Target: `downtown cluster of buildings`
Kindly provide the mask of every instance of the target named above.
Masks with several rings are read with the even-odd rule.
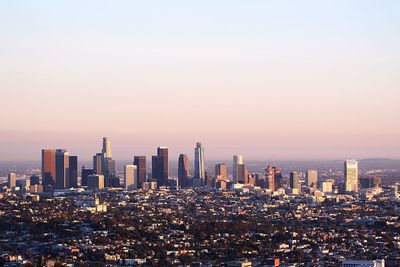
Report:
[[[285,174],[279,166],[260,166],[260,172],[249,171],[242,155],[234,155],[232,163],[220,162],[206,167],[202,143],[195,144],[193,165],[188,154],[180,154],[178,158],[178,169],[176,175],[171,175],[168,147],[158,147],[156,155],[151,156],[151,166],[147,167],[147,156],[134,156],[132,162],[123,166],[123,171],[118,171],[112,155],[110,140],[104,136],[101,151],[93,156],[93,166],[78,168],[78,158],[70,155],[65,149],[42,149],[42,168],[28,179],[17,179],[16,173],[9,173],[7,183],[0,192],[0,265],[17,266],[21,264],[33,264],[39,266],[54,266],[58,264],[87,265],[101,263],[108,266],[146,265],[151,266],[376,266],[400,266],[400,237],[398,233],[400,210],[400,184],[380,187],[381,181],[374,171],[368,174],[363,170],[360,177],[358,162],[354,160],[345,160],[342,172],[309,169],[304,172],[292,170]]]
[[[358,193],[360,188],[377,188],[380,182],[379,178],[373,179],[359,179],[358,162],[354,160],[346,160],[344,164],[344,180],[338,181],[331,179],[319,180],[318,170],[307,170],[305,176],[300,172],[292,171],[288,177],[284,176],[280,167],[269,166],[262,172],[249,173],[242,155],[233,155],[231,176],[228,172],[227,163],[217,163],[213,174],[205,169],[204,148],[201,143],[197,142],[194,151],[194,172],[191,176],[189,155],[180,153],[178,160],[178,170],[177,177],[170,176],[168,147],[157,147],[157,154],[151,157],[151,172],[148,174],[147,159],[145,155],[134,156],[132,164],[124,165],[122,178],[117,173],[115,161],[112,157],[110,138],[104,137],[101,151],[93,156],[93,165],[90,169],[83,165],[78,178],[78,157],[70,155],[66,149],[42,149],[42,172],[41,179],[33,174],[29,182],[25,180],[25,187],[31,187],[32,192],[43,191],[62,190],[81,187],[93,190],[99,190],[105,188],[122,188],[126,190],[143,189],[147,190],[164,187],[175,188],[186,188],[191,187],[196,188],[205,187],[226,190],[247,187],[254,187],[274,192],[294,194],[307,193],[316,193],[320,191],[324,193]],[[8,178],[8,184],[9,188],[17,187],[15,173],[9,173]]]

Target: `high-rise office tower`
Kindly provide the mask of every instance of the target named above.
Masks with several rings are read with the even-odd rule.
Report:
[[[281,168],[277,167],[268,166],[265,170],[265,177],[267,185],[267,188],[273,191],[274,191],[279,188],[277,187],[281,182],[281,181],[277,183],[277,180],[282,179],[282,175]]]
[[[107,137],[103,137],[103,144],[102,153],[104,156],[104,158],[112,158],[112,155],[110,143],[110,139]]]
[[[290,175],[290,186],[293,191],[293,192],[300,193],[301,191],[300,178],[301,174],[298,172],[291,172]]]
[[[115,160],[114,160],[110,158],[106,158],[104,162],[104,166],[106,167],[103,174],[104,174],[108,177],[114,177],[116,174]]]
[[[7,182],[8,188],[12,189],[12,188],[16,187],[16,174],[14,173],[9,173],[8,176],[8,180]]]
[[[44,187],[54,186],[56,181],[56,155],[55,157],[56,150],[54,149],[42,149],[42,183]]]
[[[96,190],[103,189],[104,187],[104,176],[102,175],[89,175],[87,178],[88,183],[87,186],[88,189]]]
[[[190,171],[189,162],[189,158],[187,154],[181,154],[179,155],[178,166],[178,183],[181,188],[185,188],[185,187],[189,186],[189,179]]]
[[[67,186],[67,182],[69,178],[69,153],[64,149],[57,149],[56,152],[56,181],[55,188],[58,189],[65,189]]]
[[[202,185],[203,184],[204,186],[205,182],[205,174],[204,155],[204,149],[201,143],[199,142],[196,143],[195,152],[195,163],[194,178],[200,179]]]
[[[77,188],[78,186],[78,160],[77,156],[69,156],[69,177],[67,181],[67,188]]]
[[[355,160],[346,160],[344,164],[345,182],[345,188],[346,192],[358,192],[358,182],[359,184],[358,175],[358,162]]]
[[[85,166],[82,167],[81,182],[81,186],[88,186],[88,177],[89,175],[93,175],[95,174],[95,170],[93,168],[89,169],[85,168]]]
[[[274,182],[275,190],[276,190],[283,187],[283,175],[281,171],[281,168],[277,167],[273,167],[274,169]]]
[[[164,186],[168,185],[169,170],[168,157],[168,148],[166,147],[158,147],[157,150],[157,156],[152,156],[152,176],[157,180],[158,186]]]
[[[135,165],[125,165],[124,168],[124,186],[125,190],[129,190],[136,189],[138,188],[137,171],[137,166]]]
[[[135,156],[134,159],[133,164],[137,166],[137,171],[138,187],[141,187],[144,182],[146,182],[146,156]]]
[[[233,171],[232,169],[233,182],[236,183],[238,182],[238,166],[239,164],[243,164],[243,156],[241,155],[234,155],[233,158]]]
[[[94,155],[93,158],[93,168],[96,174],[100,175],[103,174],[103,158],[102,153],[96,153],[95,157]]]
[[[246,168],[244,164],[238,164],[238,178],[237,182],[243,184],[247,182],[247,172]]]
[[[227,165],[224,163],[220,163],[215,165],[215,178],[218,180],[226,180],[228,176],[227,175]]]
[[[307,170],[307,186],[310,188],[317,189],[318,178],[318,174],[317,170]]]

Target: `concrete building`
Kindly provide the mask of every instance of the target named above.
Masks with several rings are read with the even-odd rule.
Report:
[[[137,189],[138,187],[137,170],[137,166],[135,165],[125,165],[124,168],[124,186],[125,190],[130,190]]]

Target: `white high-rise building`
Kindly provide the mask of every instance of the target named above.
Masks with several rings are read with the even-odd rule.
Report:
[[[112,155],[110,143],[110,139],[107,137],[103,137],[103,144],[102,153],[105,159],[106,158],[112,158]]]
[[[243,164],[243,156],[241,155],[234,155],[233,158],[233,172],[232,170],[233,181],[234,183],[238,183],[238,166],[241,164]]]
[[[124,186],[125,190],[128,190],[137,189],[138,182],[137,179],[137,166],[135,165],[125,165],[124,168]]]
[[[204,149],[201,143],[199,142],[196,143],[195,152],[195,167],[194,178],[200,179],[203,184],[204,184],[205,176],[204,154]]]
[[[346,192],[358,192],[358,186],[359,182],[358,175],[358,162],[355,160],[346,160],[344,164],[345,182],[345,188]]]

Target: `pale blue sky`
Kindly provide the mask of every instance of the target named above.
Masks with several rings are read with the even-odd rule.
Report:
[[[115,158],[126,159],[135,154],[152,154],[158,144],[170,146],[172,158],[182,152],[191,154],[196,140],[203,141],[208,158],[230,158],[233,153],[240,153],[251,159],[305,159],[363,157],[400,157],[400,87],[400,1],[0,1],[0,97],[2,113],[0,120],[0,159],[37,159],[42,147],[64,147],[86,159],[98,150],[102,135],[111,136]]]

